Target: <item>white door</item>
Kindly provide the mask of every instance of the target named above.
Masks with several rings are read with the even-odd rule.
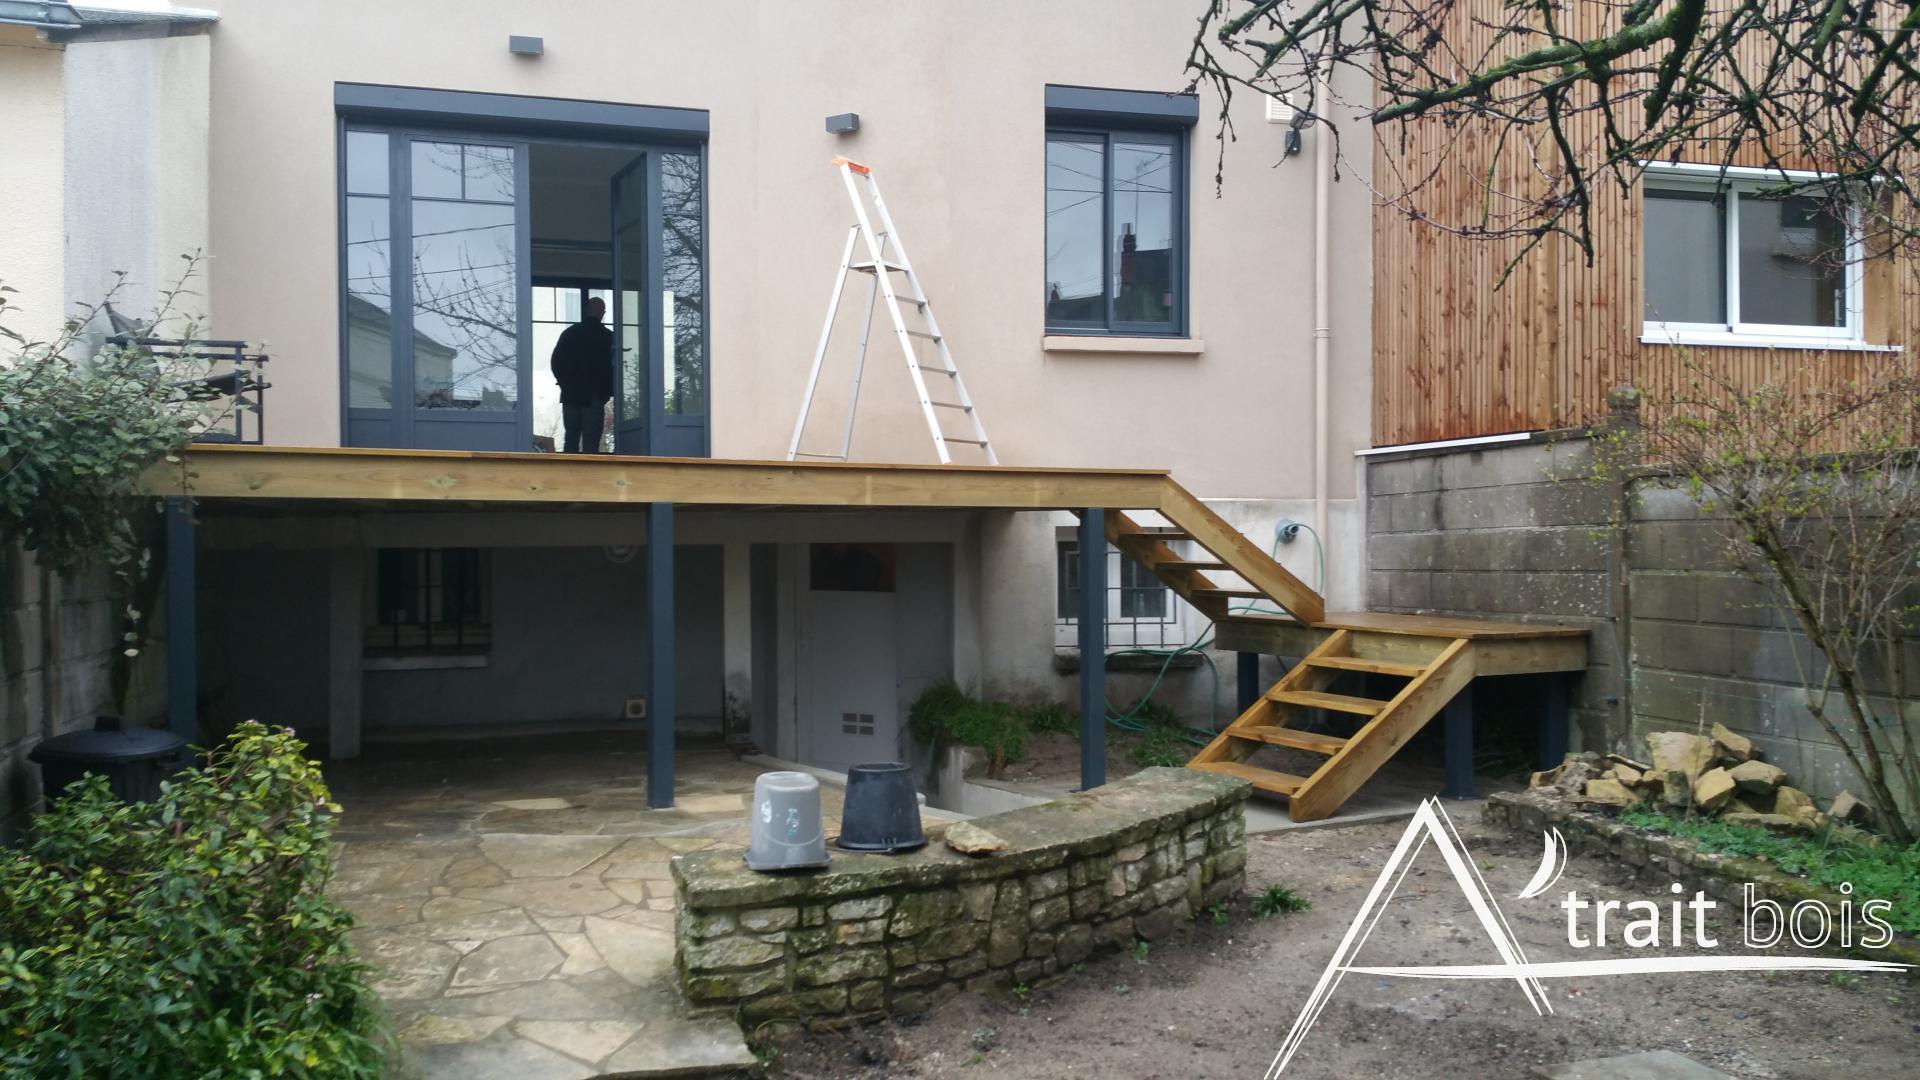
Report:
[[[895,629],[894,554],[892,545],[834,545],[810,545],[807,587],[802,593],[800,730],[803,762],[843,772],[852,765],[896,760],[899,753],[898,654]]]

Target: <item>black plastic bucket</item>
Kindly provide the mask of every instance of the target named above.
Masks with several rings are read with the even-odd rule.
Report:
[[[854,766],[849,769],[840,832],[834,843],[841,849],[868,852],[900,852],[916,849],[928,843],[921,824],[916,791],[909,768],[903,763],[889,762]]]

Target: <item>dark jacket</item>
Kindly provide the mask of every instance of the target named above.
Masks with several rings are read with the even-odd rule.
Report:
[[[551,370],[560,389],[562,403],[593,403],[606,401],[613,396],[613,332],[601,322],[583,321],[570,326],[561,333],[551,355]]]

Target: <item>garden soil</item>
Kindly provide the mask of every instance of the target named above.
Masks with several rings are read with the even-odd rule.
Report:
[[[1259,919],[1245,900],[1135,954],[1108,954],[1042,986],[959,996],[930,1012],[836,1033],[803,1034],[773,1044],[769,1074],[778,1077],[1237,1077],[1263,1074],[1406,827],[1404,821],[1285,832],[1250,838],[1248,896],[1278,882],[1312,902],[1308,911]],[[1920,983],[1901,975],[1693,974],[1556,978],[1545,983],[1553,1013],[1537,1016],[1512,982],[1398,979],[1350,974],[1343,980],[1284,1076],[1303,1078],[1521,1078],[1539,1066],[1664,1048],[1740,1078],[1911,1078],[1920,1075]],[[1549,895],[1525,901],[1514,899],[1540,863],[1540,840],[1481,827],[1477,803],[1451,806],[1456,826],[1531,961],[1642,954],[1623,947],[1571,948],[1563,897],[1653,900],[1669,911],[1669,879],[1592,857],[1575,857]],[[1498,960],[1436,851],[1424,849],[1357,959],[1369,965],[1488,963]],[[1742,951],[1740,913],[1722,904],[1708,921],[1722,952]]]

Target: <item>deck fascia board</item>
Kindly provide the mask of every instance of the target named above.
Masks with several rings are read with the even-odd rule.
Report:
[[[158,465],[144,477],[144,490],[159,495],[189,494],[200,499],[342,500],[423,502],[647,504],[661,501],[686,506],[880,507],[914,509],[1134,509],[1158,507],[1170,478],[1165,471],[874,464],[366,449],[197,446],[184,453],[184,465]]]

